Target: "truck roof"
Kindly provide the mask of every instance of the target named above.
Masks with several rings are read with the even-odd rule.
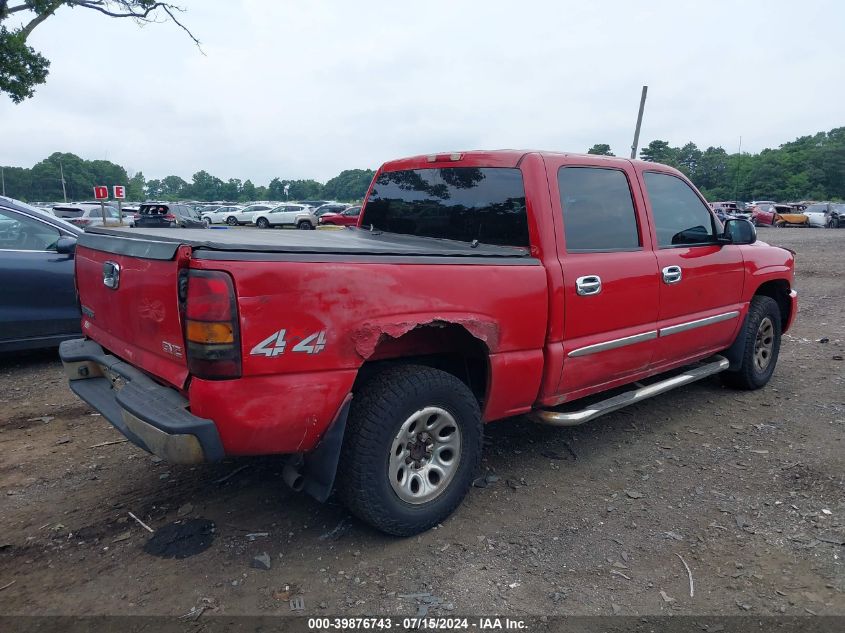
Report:
[[[472,167],[479,166],[513,168],[518,166],[523,157],[529,154],[538,154],[545,157],[588,157],[592,160],[618,166],[631,164],[654,167],[657,163],[622,157],[599,155],[582,153],[544,150],[532,150],[500,149],[492,150],[451,151],[419,155],[392,160],[384,163],[382,169],[386,171],[393,171],[437,166],[443,168],[445,163],[455,167]],[[661,165],[663,167],[674,172],[673,168]]]

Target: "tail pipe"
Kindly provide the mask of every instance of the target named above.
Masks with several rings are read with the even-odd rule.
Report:
[[[288,463],[284,466],[282,475],[284,482],[293,490],[296,492],[302,491],[304,484],[304,478],[299,469],[295,465]]]

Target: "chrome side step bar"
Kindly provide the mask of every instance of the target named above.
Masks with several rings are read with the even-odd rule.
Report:
[[[544,409],[537,410],[528,415],[536,422],[554,426],[576,426],[603,415],[702,379],[726,370],[729,366],[729,360],[721,356],[713,356],[703,365],[689,369],[680,374],[667,378],[656,383],[617,395],[602,401],[597,402],[584,409],[568,412],[562,412]]]

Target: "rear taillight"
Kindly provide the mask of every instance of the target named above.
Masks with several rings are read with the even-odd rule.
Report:
[[[176,219],[175,215],[171,214],[167,214],[163,216],[165,220],[171,221],[175,221]]]
[[[227,379],[241,377],[241,359],[238,317],[236,301],[232,280],[228,274],[220,271],[202,271],[192,270],[187,273],[183,317],[187,364],[190,373],[198,378],[211,379]]]
[[[84,226],[91,224],[91,220],[90,219],[80,218],[76,218],[78,219],[73,219],[71,220],[75,225]]]

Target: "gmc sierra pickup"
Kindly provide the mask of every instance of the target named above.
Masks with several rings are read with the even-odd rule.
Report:
[[[719,220],[683,174],[663,165],[608,157],[525,151],[479,151],[421,156],[385,163],[373,178],[357,227],[331,231],[92,229],[79,238],[75,256],[84,338],[63,343],[60,352],[73,392],[97,409],[134,444],[171,462],[192,463],[260,453],[285,455],[284,478],[290,486],[324,501],[334,489],[354,514],[387,533],[410,536],[446,519],[465,496],[480,460],[484,422],[524,414],[544,424],[570,426],[720,372],[726,384],[745,390],[764,387],[775,369],[781,338],[797,313],[793,253],[757,241],[754,226],[744,219]]]

